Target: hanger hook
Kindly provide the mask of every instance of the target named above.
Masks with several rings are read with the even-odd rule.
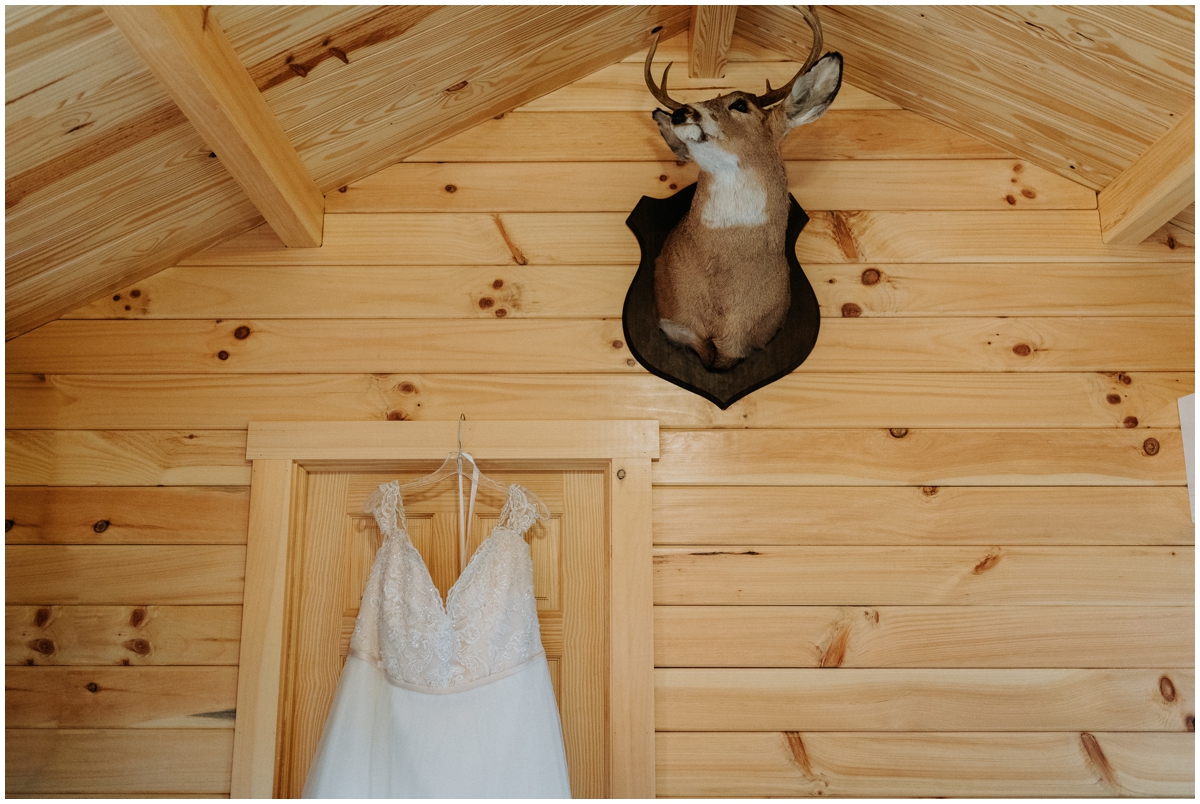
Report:
[[[465,419],[465,414],[460,412],[460,417],[458,425],[458,451],[461,456],[462,450],[462,426]]]

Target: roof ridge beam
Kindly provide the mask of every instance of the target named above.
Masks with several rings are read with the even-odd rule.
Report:
[[[106,12],[283,242],[289,247],[316,247],[321,245],[325,200],[301,159],[207,6],[104,6]]]
[[[720,78],[724,76],[732,41],[738,6],[734,5],[694,5],[691,12],[689,32],[689,78]]]

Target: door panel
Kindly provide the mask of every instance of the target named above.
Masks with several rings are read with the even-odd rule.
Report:
[[[501,483],[519,482],[538,495],[551,511],[551,520],[535,524],[526,535],[534,565],[534,584],[542,636],[561,717],[573,795],[578,798],[607,796],[607,621],[608,557],[605,472],[598,471],[487,471],[488,476]],[[424,473],[403,474],[311,472],[303,535],[289,557],[290,588],[286,614],[276,795],[292,797],[300,795],[346,657],[363,589],[382,538],[372,516],[361,512],[363,503],[380,483],[396,478],[406,483]],[[459,575],[458,484],[453,477],[406,494],[404,501],[409,533],[443,598]],[[495,526],[505,495],[480,485],[467,539],[467,561]],[[469,484],[464,481],[464,505],[469,499]]]

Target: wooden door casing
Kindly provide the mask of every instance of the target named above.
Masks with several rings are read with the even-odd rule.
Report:
[[[486,472],[488,476],[504,484],[519,483],[537,494],[550,510],[550,520],[535,523],[526,534],[534,565],[534,588],[544,645],[560,712],[574,797],[606,797],[607,621],[608,544],[605,518],[606,476],[601,470]],[[304,535],[291,557],[289,597],[275,794],[283,798],[300,796],[342,670],[366,580],[383,538],[371,514],[363,514],[362,504],[380,483],[396,478],[405,483],[423,473],[316,472],[309,475]],[[457,483],[451,478],[404,495],[408,532],[443,599],[460,574]],[[467,536],[467,561],[495,526],[505,495],[481,485]]]

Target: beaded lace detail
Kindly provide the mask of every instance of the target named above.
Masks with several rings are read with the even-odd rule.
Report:
[[[351,649],[371,658],[393,679],[416,686],[443,688],[479,681],[519,665],[542,650],[533,586],[533,562],[523,535],[539,517],[539,511],[521,486],[513,484],[494,530],[479,547],[443,602],[424,562],[408,536],[398,480],[382,484],[363,508],[373,513],[385,538],[372,567],[351,641]]]

